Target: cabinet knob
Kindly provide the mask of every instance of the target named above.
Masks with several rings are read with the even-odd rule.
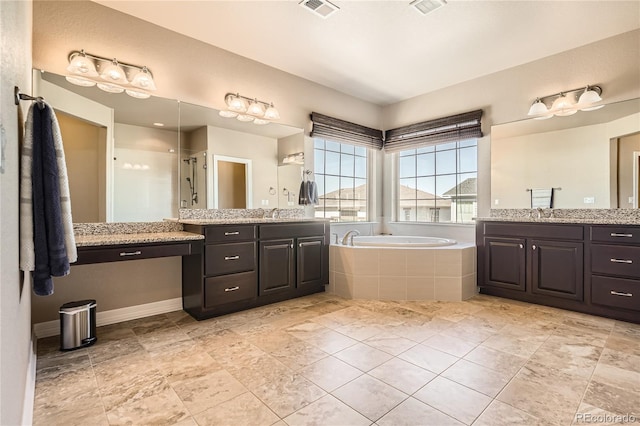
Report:
[[[532,249],[535,250],[537,249],[536,245],[532,245]]]
[[[294,249],[292,248],[294,248],[294,244],[292,243],[291,242],[290,248]]]
[[[519,244],[519,248],[521,249],[524,248],[523,244]]]

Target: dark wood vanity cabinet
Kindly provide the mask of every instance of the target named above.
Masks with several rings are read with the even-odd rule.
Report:
[[[185,230],[205,234],[204,254],[199,258],[183,261],[183,308],[198,320],[322,291],[328,282],[328,260],[329,222],[286,222],[288,223],[247,225],[185,225]]]
[[[514,222],[478,221],[477,228],[478,284],[482,293],[636,322],[640,322],[640,227],[615,227],[600,225],[554,224]]]
[[[591,302],[597,305],[610,308],[636,311],[640,317],[640,227],[598,226],[592,226],[590,235],[591,245]]]
[[[263,225],[260,229],[260,296],[295,289],[303,291],[308,288],[313,289],[328,282],[328,241],[326,233],[328,224],[322,223],[312,223],[308,224],[283,224]],[[292,238],[281,238],[286,235]]]

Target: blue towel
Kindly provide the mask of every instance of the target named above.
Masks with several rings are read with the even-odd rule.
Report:
[[[62,211],[60,201],[59,171],[57,162],[52,119],[53,110],[46,104],[43,109],[32,106],[33,112],[33,150],[32,173],[33,223],[35,258],[35,268],[33,274],[33,290],[36,295],[46,296],[53,293],[53,283],[52,276],[64,276],[70,272],[70,266],[65,244],[65,232],[62,220]]]

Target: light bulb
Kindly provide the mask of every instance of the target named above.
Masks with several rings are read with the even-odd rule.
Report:
[[[577,111],[573,102],[562,92],[559,97],[553,102],[550,112],[557,116],[567,116],[575,114]]]
[[[95,65],[92,59],[88,58],[83,51],[69,59],[69,64],[66,70],[74,74],[86,76],[91,77],[97,77],[98,73],[96,70]]]
[[[280,115],[278,111],[274,106],[272,102],[265,112],[264,114],[264,118],[267,119],[272,120],[276,120],[280,119]]]
[[[151,74],[145,66],[139,72],[135,74],[130,83],[132,86],[147,90],[155,91],[156,87],[155,83]]]
[[[128,84],[125,73],[122,67],[118,64],[117,60],[114,59],[111,64],[105,67],[100,74],[101,78],[108,81],[112,83],[123,84]]]
[[[247,113],[256,116],[261,117],[265,114],[265,110],[262,104],[257,101],[257,99],[253,100],[255,101],[251,101],[247,110]]]

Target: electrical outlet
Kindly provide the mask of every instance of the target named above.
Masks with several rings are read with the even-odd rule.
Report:
[[[584,201],[583,199],[584,204],[594,204],[595,202],[595,197],[584,197]]]
[[[494,201],[494,205],[499,205],[499,199],[495,199]]]
[[[269,200],[267,199],[263,199],[262,201],[261,199],[261,204],[264,206],[268,206],[269,204]]]

